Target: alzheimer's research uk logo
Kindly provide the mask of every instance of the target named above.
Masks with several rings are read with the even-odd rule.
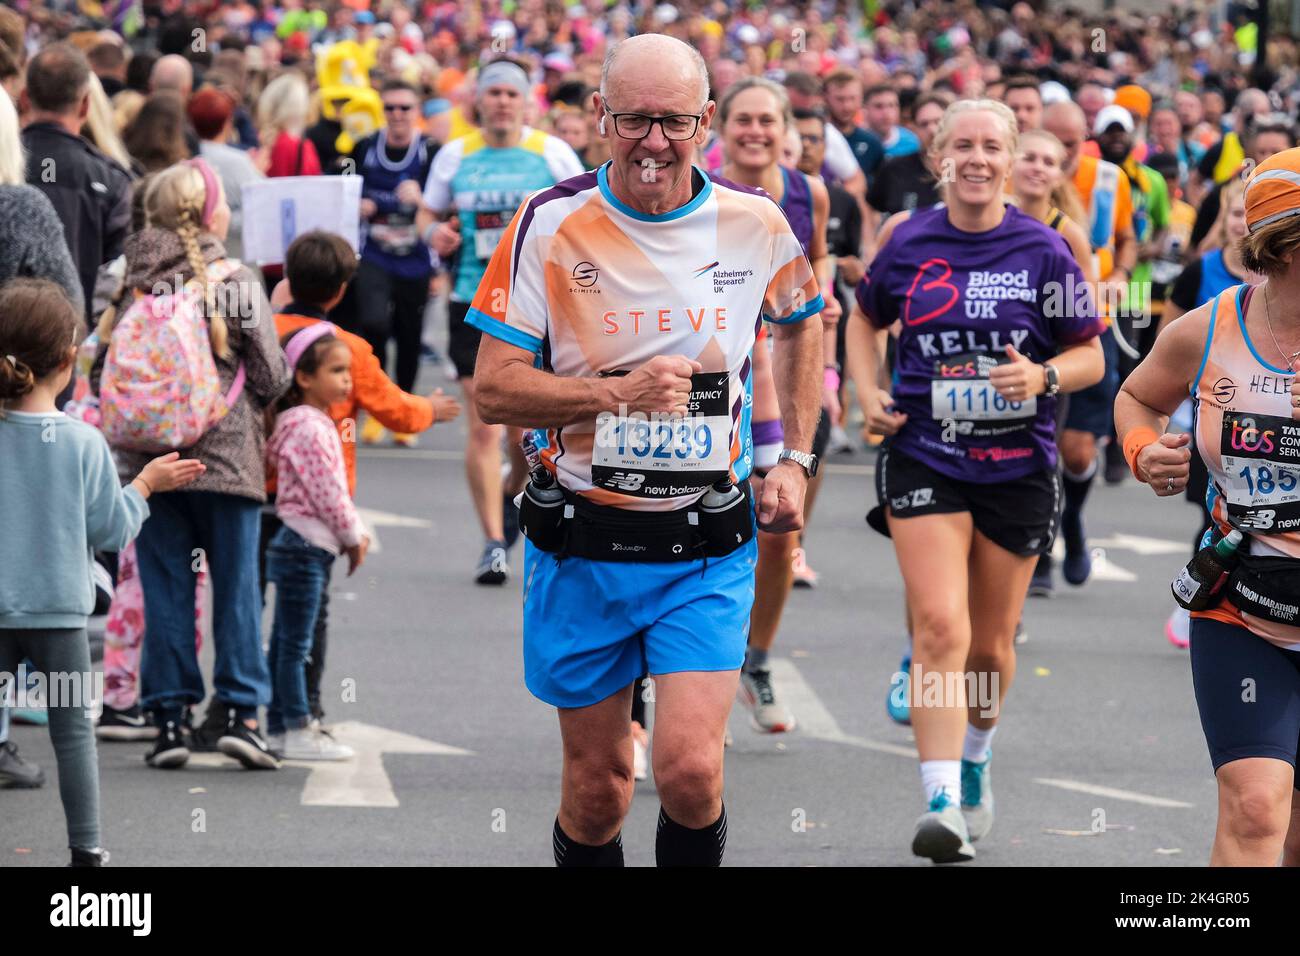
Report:
[[[56,893],[51,898],[50,926],[58,928],[130,928],[135,937],[150,936],[152,900],[150,893],[107,893],[81,892],[79,886],[73,885],[68,893]]]
[[[698,268],[694,273],[694,278],[699,278],[711,272],[714,294],[720,293],[729,287],[743,285],[755,272],[751,269],[737,270],[719,269],[720,260],[716,260],[708,265]]]
[[[103,672],[50,672],[30,671],[24,661],[15,673],[0,670],[0,704],[16,709],[79,708],[89,717],[98,718],[102,713],[105,686]]]

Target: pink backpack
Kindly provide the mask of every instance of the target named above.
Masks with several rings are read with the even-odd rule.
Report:
[[[145,295],[134,301],[112,331],[101,380],[100,399],[103,430],[111,446],[146,452],[163,452],[191,447],[236,404],[245,384],[245,368],[241,361],[230,390],[223,395],[204,311],[201,285],[193,278],[179,294]],[[211,264],[208,275],[211,284],[223,282],[241,266],[238,262],[223,260]]]

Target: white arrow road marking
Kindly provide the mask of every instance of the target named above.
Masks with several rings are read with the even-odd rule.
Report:
[[[795,734],[913,759],[919,756],[914,748],[866,739],[846,734],[790,659],[774,658],[769,661],[774,681],[782,697],[798,720]],[[1063,789],[1163,808],[1191,808],[1191,803],[1115,788],[1062,779],[1048,778],[1035,778],[1036,783]]]
[[[1113,562],[1103,548],[1093,547],[1093,565],[1088,581],[1130,583],[1138,580],[1137,575],[1118,565]],[[1061,536],[1058,536],[1053,546],[1052,555],[1055,562],[1059,563],[1064,561],[1065,555],[1065,547]]]
[[[774,682],[798,721],[794,733],[813,738],[916,759],[918,753],[912,748],[888,743],[869,740],[844,733],[835,719],[806,681],[792,661],[784,658],[774,658],[769,661]]]
[[[1157,807],[1168,808],[1190,808],[1194,804],[1127,790],[1089,784],[1065,779],[1035,778],[1034,782],[1070,791],[1078,792]]]
[[[346,761],[284,761],[283,766],[303,768],[311,771],[304,786],[300,801],[303,806],[398,807],[399,803],[383,764],[383,754],[388,753],[470,756],[474,752],[399,732],[359,722],[344,722],[331,727],[331,734],[341,743],[346,743],[356,751],[356,757]],[[231,758],[219,753],[195,753],[190,756],[189,766],[243,771],[243,767]]]
[[[382,549],[379,535],[376,529],[380,527],[429,528],[433,526],[431,521],[373,509],[363,508],[357,508],[358,512],[366,525],[371,538],[369,553],[379,553]]]

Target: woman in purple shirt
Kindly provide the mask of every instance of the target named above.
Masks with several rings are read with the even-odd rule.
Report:
[[[860,283],[846,338],[848,366],[870,428],[887,436],[876,467],[881,506],[873,514],[873,526],[892,537],[905,584],[914,643],[911,712],[928,808],[917,823],[912,852],[941,863],[973,859],[972,842],[987,833],[994,818],[988,771],[991,738],[1016,666],[1013,638],[1037,555],[1050,549],[1060,494],[1054,433],[1055,394],[1087,388],[1104,373],[1098,321],[1082,272],[1059,234],[1004,202],[1004,188],[1018,145],[1013,113],[1000,102],[966,100],[948,107],[931,146],[931,161],[940,172],[945,204],[888,223],[870,270]],[[879,387],[885,329],[900,322],[895,375],[890,391]],[[937,707],[930,682],[946,689]],[[968,699],[968,682],[981,699]]]

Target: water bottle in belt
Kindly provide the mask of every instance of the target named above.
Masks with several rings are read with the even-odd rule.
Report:
[[[1203,611],[1213,604],[1221,593],[1229,575],[1241,561],[1237,550],[1243,538],[1242,532],[1234,529],[1214,546],[1201,549],[1173,581],[1171,587],[1174,596],[1179,605],[1190,611]]]
[[[527,429],[520,444],[529,468],[529,479],[518,502],[521,532],[542,549],[550,551],[558,550],[564,538],[563,523],[566,516],[566,505],[563,492],[552,473],[544,465],[532,431]]]

